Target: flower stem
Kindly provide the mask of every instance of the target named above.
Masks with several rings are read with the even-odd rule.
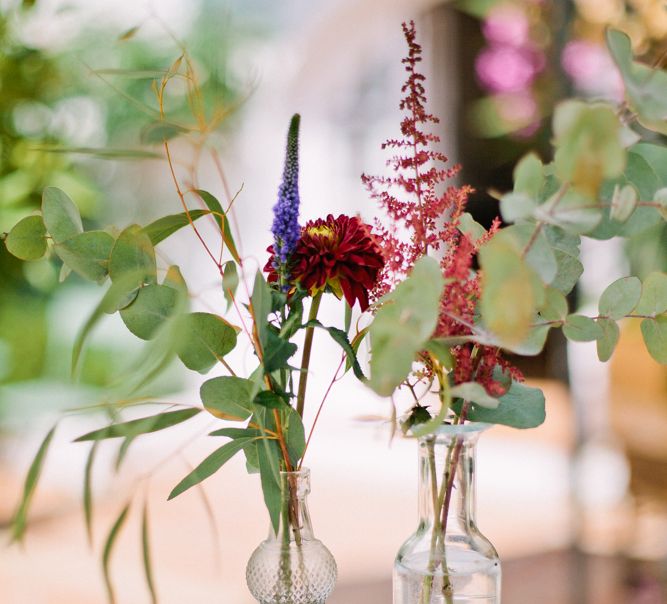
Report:
[[[297,412],[303,418],[308,377],[308,371],[310,360],[314,331],[314,326],[306,328],[303,352],[302,356],[301,369],[297,399]],[[313,299],[311,305],[308,320],[310,322],[316,319],[319,309],[322,296],[322,292],[318,292]]]

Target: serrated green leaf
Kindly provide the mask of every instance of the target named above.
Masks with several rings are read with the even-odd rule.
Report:
[[[480,384],[476,382],[465,382],[452,387],[450,391],[452,398],[460,398],[466,401],[475,403],[483,407],[493,409],[497,407],[499,403],[498,399],[491,396],[487,393],[485,388]]]
[[[142,556],[145,580],[151,599],[151,604],[158,604],[157,595],[151,561],[149,528],[148,515],[148,502],[146,501],[144,505],[142,516],[141,536],[142,538]]]
[[[641,324],[641,329],[645,344],[649,353],[658,363],[667,364],[667,316],[661,316],[656,318],[644,319]]]
[[[5,241],[5,244],[9,252],[16,257],[23,260],[36,260],[43,257],[47,249],[46,230],[41,216],[32,215],[26,217],[21,220],[10,230]]]
[[[150,340],[161,326],[172,316],[177,306],[178,298],[178,292],[173,288],[165,285],[151,284],[141,288],[135,300],[129,305],[120,311],[120,315],[128,330],[140,339]]]
[[[571,314],[566,319],[563,329],[564,335],[570,340],[576,342],[586,342],[596,340],[603,336],[602,328],[592,319],[583,315]]]
[[[370,385],[379,395],[390,396],[396,387],[407,377],[417,354],[424,346],[436,327],[444,281],[439,264],[434,258],[424,257],[416,262],[411,273],[394,291],[383,299],[370,328],[372,348]]]
[[[108,274],[109,259],[114,243],[113,237],[105,231],[86,231],[53,246],[55,252],[68,267],[85,279],[101,283],[105,280]]]
[[[659,272],[652,272],[644,279],[641,296],[638,304],[635,309],[635,312],[640,315],[645,315],[654,316],[659,315],[667,311],[667,274]]]
[[[138,419],[120,423],[110,424],[104,428],[87,433],[77,438],[74,442],[94,441],[122,437],[134,436],[151,433],[165,429],[181,423],[190,419],[202,411],[196,408],[188,408],[174,411],[169,411]]]
[[[605,362],[610,359],[617,344],[620,336],[620,331],[616,321],[606,318],[601,318],[596,321],[602,330],[602,337],[597,339],[597,354],[600,361]]]
[[[12,541],[21,541],[25,533],[27,525],[27,518],[32,500],[40,477],[46,456],[57,426],[53,426],[42,441],[34,458],[30,466],[24,482],[21,499],[12,519],[11,526]]]
[[[637,277],[631,276],[616,280],[607,287],[602,294],[599,301],[599,315],[617,320],[631,313],[638,303],[640,299],[642,288],[640,280]]]
[[[195,469],[176,485],[169,495],[168,500],[171,500],[201,482],[215,473],[228,461],[247,444],[257,438],[238,438],[227,443],[216,450],[202,461]]]
[[[200,389],[200,396],[205,409],[218,418],[236,421],[246,420],[252,414],[255,385],[251,380],[233,376],[223,376],[210,379],[203,383]]]
[[[131,503],[128,503],[123,509],[115,521],[110,530],[105,543],[102,556],[102,565],[105,584],[108,599],[111,604],[115,604],[116,600],[110,573],[110,561],[116,539],[126,521],[130,508]]]
[[[527,429],[536,427],[542,424],[545,418],[545,401],[543,392],[536,388],[531,388],[517,382],[513,381],[507,393],[499,399],[498,408],[490,409],[474,404],[469,406],[467,416],[470,421],[505,425],[520,429]],[[460,412],[461,404],[454,404],[455,411]]]
[[[237,331],[219,316],[208,313],[197,312],[186,314],[179,318],[179,336],[177,340],[177,354],[185,366],[200,373],[205,373],[236,346],[237,338]]]
[[[190,210],[189,213],[182,213],[165,216],[142,228],[143,233],[148,236],[153,246],[161,242],[180,229],[189,225],[203,216],[207,215],[211,212],[204,210]]]
[[[628,184],[622,187],[616,186],[612,198],[612,204],[610,212],[610,218],[618,222],[624,222],[628,220],[637,207],[638,197],[637,191],[633,186]]]
[[[65,192],[55,187],[45,187],[42,198],[42,213],[43,221],[47,231],[55,243],[60,243],[83,232],[83,228],[79,211],[77,207]]]
[[[531,152],[523,157],[516,166],[513,173],[514,183],[514,191],[517,193],[522,193],[532,199],[537,199],[540,193],[544,180],[544,175],[543,173],[544,167],[540,159],[535,153]]]
[[[157,283],[155,252],[150,239],[138,225],[131,225],[120,233],[112,249],[109,261],[109,274],[112,281],[116,281],[129,274],[135,275],[136,285],[138,287],[146,283]]]

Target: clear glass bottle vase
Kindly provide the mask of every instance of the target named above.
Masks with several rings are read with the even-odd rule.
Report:
[[[493,544],[478,530],[475,519],[475,463],[476,445],[480,434],[489,425],[479,424],[467,424],[460,426],[442,426],[440,433],[419,438],[419,522],[417,530],[400,548],[394,564],[393,604],[501,604],[501,574],[500,561]]]
[[[270,525],[268,538],[259,545],[251,556],[246,569],[246,580],[250,591],[256,600],[262,604],[324,604],[333,590],[337,576],[337,567],[333,556],[323,543],[314,537],[306,499],[310,491],[310,470],[303,468],[294,472],[281,472],[281,514],[277,533]]]

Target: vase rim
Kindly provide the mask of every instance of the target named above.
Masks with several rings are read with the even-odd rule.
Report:
[[[459,425],[443,424],[431,433],[420,438],[426,438],[436,436],[442,436],[446,437],[451,436],[456,436],[464,434],[480,434],[490,428],[495,424],[479,422],[470,422]]]
[[[285,476],[306,477],[310,475],[310,468],[306,467],[303,467],[298,470],[289,471],[281,470],[280,473],[281,476]]]

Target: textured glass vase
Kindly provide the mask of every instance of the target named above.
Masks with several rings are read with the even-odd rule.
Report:
[[[501,573],[500,562],[495,548],[477,527],[475,519],[475,456],[478,437],[488,426],[481,424],[466,424],[462,426],[443,426],[440,433],[420,438],[418,442],[419,454],[419,522],[417,530],[400,548],[394,564],[394,604],[501,604]]]
[[[270,526],[268,538],[253,552],[246,569],[246,581],[252,595],[262,604],[324,604],[333,590],[337,575],[337,567],[333,556],[323,543],[314,537],[306,499],[310,491],[310,473],[307,468],[296,472],[281,472],[281,512],[278,533]]]

